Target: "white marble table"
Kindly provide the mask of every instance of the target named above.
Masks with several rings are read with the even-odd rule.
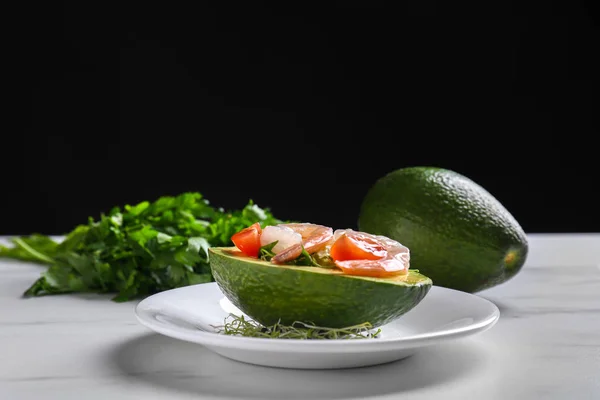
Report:
[[[248,365],[222,358],[199,346],[154,334],[136,322],[133,312],[134,302],[119,304],[111,302],[104,296],[67,295],[30,299],[20,298],[21,294],[39,275],[42,268],[24,263],[0,261],[0,400],[59,399],[218,399],[486,399],[494,400],[543,399],[600,400],[600,234],[568,235],[548,235],[532,234],[530,256],[522,272],[510,282],[478,294],[495,302],[501,310],[501,319],[494,328],[479,335],[424,350],[409,358],[392,364],[352,370],[315,371],[282,370]]]

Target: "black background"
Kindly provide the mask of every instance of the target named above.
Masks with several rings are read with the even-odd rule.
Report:
[[[598,109],[597,93],[600,13],[593,1],[466,3],[425,1],[402,3],[402,7],[376,2],[338,2],[332,7],[283,9],[264,3],[214,8],[209,3],[142,5],[128,9],[85,3],[58,8],[48,5],[15,13],[5,64],[12,68],[4,78],[11,88],[2,136],[1,234],[62,233],[113,206],[188,191],[199,191],[214,204],[230,209],[244,206],[249,198],[283,218],[310,221],[338,227],[354,227],[362,197],[379,176],[408,165],[433,165],[453,169],[470,177],[494,194],[529,232],[600,232],[598,205]]]

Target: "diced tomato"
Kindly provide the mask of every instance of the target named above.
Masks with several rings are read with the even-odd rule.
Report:
[[[344,274],[351,275],[365,276],[382,278],[383,277],[389,277],[408,274],[408,267],[402,262],[392,257],[384,260],[359,260],[337,261],[335,263],[343,272]]]
[[[359,233],[346,233],[339,237],[330,248],[330,255],[335,261],[358,260],[376,260],[381,259],[387,256],[387,252],[383,245],[372,238],[366,236]]]
[[[250,226],[245,228],[238,232],[234,234],[231,238],[232,241],[238,249],[246,255],[252,257],[258,257],[259,250],[261,246],[260,241],[260,236],[262,232],[262,228],[258,222]]]

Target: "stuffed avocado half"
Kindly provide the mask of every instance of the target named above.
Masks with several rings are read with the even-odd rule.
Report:
[[[408,248],[388,238],[348,229],[334,231],[330,228],[312,224],[283,224],[265,227],[255,224],[235,234],[232,238],[235,247],[214,247],[209,249],[209,260],[213,276],[226,297],[243,312],[266,327],[278,323],[286,325],[302,322],[330,328],[341,328],[367,323],[374,327],[382,326],[400,317],[415,307],[426,296],[432,285],[431,279],[410,268],[410,254]]]

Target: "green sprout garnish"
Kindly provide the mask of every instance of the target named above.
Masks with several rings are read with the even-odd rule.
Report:
[[[247,319],[243,316],[239,316],[232,314],[225,318],[223,326],[213,326],[218,332],[226,335],[263,338],[288,339],[358,339],[377,338],[381,332],[381,328],[374,331],[372,325],[368,322],[352,326],[341,328],[330,328],[317,326],[313,324],[296,321],[290,326],[283,325],[279,323],[269,326],[265,326],[253,320]]]

